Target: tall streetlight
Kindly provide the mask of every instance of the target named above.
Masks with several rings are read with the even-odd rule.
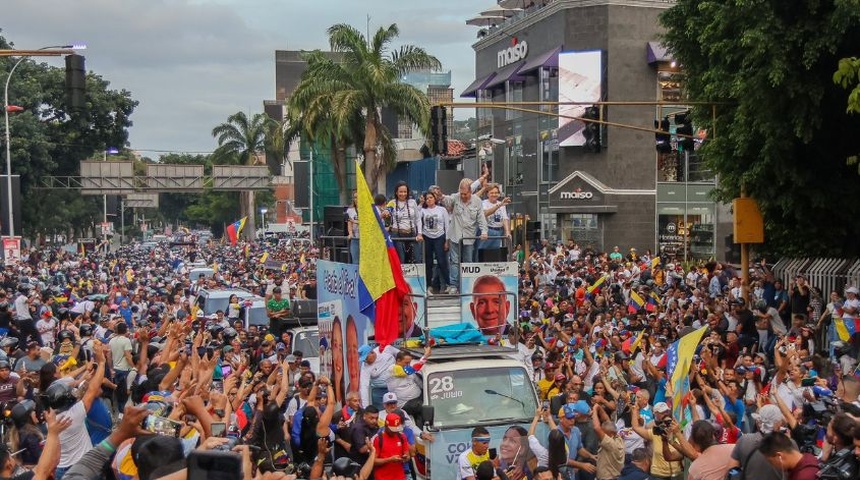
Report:
[[[107,239],[108,231],[107,227],[108,223],[107,216],[107,194],[103,194],[103,208],[104,214],[102,228],[103,239],[105,244],[106,253],[109,253],[110,249]],[[114,147],[107,147],[103,152],[103,162],[107,162],[107,155],[114,155],[119,153],[118,149]]]
[[[267,207],[264,206],[260,208],[261,218],[261,222],[264,233],[264,237],[265,236],[266,228],[266,215],[268,211]]]
[[[86,45],[64,45],[62,46],[47,46],[36,50],[12,51],[5,51],[3,56],[13,56],[17,53],[21,57],[14,63],[7,76],[4,88],[5,142],[6,140],[6,169],[8,213],[9,237],[15,237],[14,223],[12,183],[9,112],[15,108],[9,105],[9,86],[12,75],[18,66],[27,58],[33,56],[55,56],[73,53],[77,50],[85,49]]]

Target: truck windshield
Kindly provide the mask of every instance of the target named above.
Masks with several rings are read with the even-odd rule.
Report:
[[[301,351],[305,358],[312,357],[318,357],[319,355],[320,343],[318,331],[306,331],[297,333],[293,341],[293,349]]]
[[[435,410],[434,427],[459,426],[497,422],[520,421],[527,421],[533,417],[537,407],[536,395],[524,368],[514,367],[475,369],[433,373],[429,376],[427,383],[429,403]]]

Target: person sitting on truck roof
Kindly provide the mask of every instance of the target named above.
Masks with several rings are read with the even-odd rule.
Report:
[[[391,368],[394,364],[397,351],[395,347],[388,345],[381,352],[378,346],[374,348],[369,345],[364,345],[359,348],[359,359],[361,364],[359,386],[362,406],[375,405],[382,405],[382,398],[387,389],[387,382],[391,374]]]
[[[402,351],[398,352],[395,358],[395,362],[390,369],[391,374],[387,382],[389,392],[395,393],[398,399],[398,407],[403,408],[406,403],[417,398],[420,403],[422,390],[418,383],[414,374],[420,370],[426,362],[431,353],[431,348],[427,345],[424,349],[424,356],[416,362],[412,364],[413,356],[407,351]]]

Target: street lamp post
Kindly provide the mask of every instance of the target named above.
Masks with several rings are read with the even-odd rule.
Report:
[[[9,237],[15,237],[13,207],[12,179],[11,162],[10,133],[9,114],[10,110],[9,97],[9,86],[12,75],[19,65],[27,58],[31,56],[40,56],[44,55],[51,56],[63,55],[72,53],[76,50],[86,49],[85,45],[66,45],[62,46],[51,46],[43,47],[34,51],[4,51],[2,56],[13,56],[16,52],[22,56],[15,62],[7,75],[4,88],[4,105],[5,127],[6,157],[6,176],[8,211],[8,215]],[[59,49],[54,51],[48,51],[53,49]]]
[[[261,218],[261,223],[265,236],[266,228],[266,215],[268,211],[267,206],[266,208],[265,206],[260,208]]]
[[[103,194],[103,217],[102,230],[103,240],[105,244],[106,253],[109,253],[110,249],[108,242],[108,237],[107,226],[108,222],[107,203],[107,194]],[[119,153],[119,150],[114,147],[107,147],[103,152],[103,162],[107,162],[107,157],[110,153],[110,155],[114,155]]]

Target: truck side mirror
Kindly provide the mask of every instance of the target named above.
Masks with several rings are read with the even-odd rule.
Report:
[[[434,421],[435,411],[434,407],[429,405],[422,405],[421,412],[423,420],[424,425],[433,426]]]

